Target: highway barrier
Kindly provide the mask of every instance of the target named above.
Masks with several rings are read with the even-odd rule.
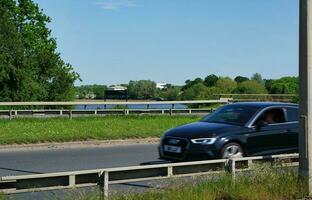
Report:
[[[73,107],[73,109],[16,109],[12,109],[0,110],[0,117],[12,119],[18,117],[32,117],[65,116],[71,118],[75,116],[86,116],[93,115],[98,116],[114,114],[120,115],[139,114],[168,114],[166,115],[182,114],[205,115],[214,110],[205,108],[191,108],[183,109],[175,108],[176,105],[213,104],[225,104],[230,103],[231,99],[226,98],[222,98],[218,100],[207,100],[185,101],[132,101],[126,102],[114,101],[110,102],[98,101],[67,102],[0,102],[0,108],[4,106],[7,107],[12,107],[12,108],[20,106],[42,107],[47,106],[57,107],[68,106]],[[147,106],[143,109],[132,109],[128,108],[120,109],[106,109],[106,105],[107,106],[123,106],[125,107],[134,105]],[[98,106],[105,107],[104,109],[76,109],[72,106],[84,106],[85,108],[88,106]],[[152,105],[164,106],[165,105],[170,108],[159,109],[151,108]]]
[[[50,190],[75,188],[98,185],[100,188],[104,197],[108,197],[109,193],[109,185],[116,184],[164,179],[174,177],[181,177],[205,175],[228,172],[232,174],[233,182],[237,173],[252,170],[252,165],[255,163],[269,162],[273,164],[278,164],[274,167],[291,167],[298,166],[298,154],[286,154],[284,155],[261,156],[213,160],[190,162],[186,162],[162,164],[138,166],[113,168],[87,170],[52,173],[37,174],[0,177],[0,191],[6,194],[15,193],[30,192]]]

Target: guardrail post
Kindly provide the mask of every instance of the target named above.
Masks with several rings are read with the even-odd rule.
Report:
[[[60,110],[59,113],[60,116],[64,115],[63,114],[63,110]]]
[[[14,117],[16,118],[18,114],[17,110],[15,110],[14,113]]]
[[[69,119],[72,119],[72,111],[73,110],[69,109]]]
[[[107,199],[108,197],[108,188],[109,190],[108,185],[109,179],[109,175],[108,171],[104,171],[102,174],[103,182],[103,184],[101,188],[103,199]]]
[[[162,116],[163,115],[165,114],[165,110],[163,108],[161,111]]]
[[[172,166],[168,166],[167,171],[167,175],[168,177],[172,177],[173,175],[173,167]]]
[[[192,114],[192,109],[187,110],[189,111],[189,114]]]
[[[123,112],[124,110],[124,115],[128,115],[129,113],[129,109],[124,109]]]
[[[248,167],[250,170],[251,166],[252,168],[253,162],[252,160],[248,160]]]
[[[76,179],[75,175],[70,175],[69,178],[69,185],[71,188],[75,187]]]
[[[9,118],[11,121],[13,117],[13,113],[11,109],[9,112]]]
[[[232,180],[235,185],[236,172],[235,168],[236,169],[235,163],[236,165],[235,159],[229,159],[228,162],[228,169],[232,176]]]

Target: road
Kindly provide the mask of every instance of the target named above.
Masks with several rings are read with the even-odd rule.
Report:
[[[138,144],[136,145],[126,145],[110,147],[95,147],[89,148],[85,147],[81,148],[57,149],[51,149],[7,151],[0,151],[0,176],[41,173],[69,171],[112,167],[127,166],[139,165],[139,163],[157,160],[158,157],[156,144]]]
[[[140,165],[141,163],[158,160],[157,144],[133,144],[131,145],[125,145],[109,147],[99,147],[67,148],[58,148],[34,150],[24,150],[0,151],[0,176],[41,173],[50,172],[56,172],[102,168],[128,166]],[[14,194],[7,196],[10,199],[55,199],[57,196],[60,200],[64,196],[71,195],[71,193],[62,193],[62,191],[56,191],[52,192],[44,192],[30,193]],[[152,187],[150,182],[141,184],[127,184],[112,186],[112,188],[116,188],[117,191],[138,190],[140,191]],[[87,193],[92,193],[98,188],[86,188]]]

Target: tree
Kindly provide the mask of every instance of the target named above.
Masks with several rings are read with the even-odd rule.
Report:
[[[204,83],[204,81],[200,78],[195,78],[197,79],[192,80],[194,81],[188,80],[185,81],[185,85],[182,87],[182,91],[183,91],[191,87],[196,84],[200,83]]]
[[[104,85],[98,85],[94,84],[93,87],[93,93],[95,94],[95,98],[98,99],[104,99],[105,97],[105,90],[108,88]]]
[[[95,85],[84,85],[76,87],[76,97],[77,95],[79,99],[87,99],[93,97],[96,99],[104,99],[105,97],[105,90],[108,88],[104,85],[99,85],[93,84]]]
[[[209,75],[204,79],[204,82],[207,87],[211,87],[216,86],[217,80],[218,82],[219,77],[213,74]]]
[[[298,94],[299,92],[299,81],[298,77],[282,77],[282,78],[275,80],[274,79],[271,83],[270,91],[269,92],[273,94]]]
[[[272,79],[267,79],[263,80],[265,81],[265,86],[268,92],[269,91],[270,92],[272,87],[272,83],[275,81]]]
[[[249,78],[242,76],[236,76],[238,77],[234,77],[236,78],[234,79],[237,83],[241,83],[249,80]]]
[[[237,88],[235,89],[235,93],[246,94],[266,94],[267,92],[266,88],[261,84],[256,81],[252,80],[248,80],[250,81],[245,81],[239,84]]]
[[[138,81],[130,81],[128,87],[128,94],[131,99],[148,99],[156,97],[156,93],[157,89],[156,88],[156,83],[152,81],[148,80],[140,80]]]
[[[201,100],[205,99],[209,96],[209,92],[208,87],[206,87],[202,82],[201,84],[200,82],[195,84],[183,91],[182,96],[181,95],[182,100]]]
[[[180,87],[171,85],[172,84],[167,84],[165,88],[161,90],[159,90],[159,97],[160,97],[166,100],[170,101],[179,100],[180,98],[180,94],[181,92]]]
[[[222,77],[221,79],[220,77],[216,84],[216,88],[218,88],[218,91],[221,93],[230,93],[237,87],[237,83],[230,78],[228,77]]]
[[[260,73],[256,73],[252,75],[254,76],[251,77],[251,80],[253,80],[261,84],[264,84],[264,79],[263,81],[262,76]]]
[[[51,37],[51,31],[45,26],[50,22],[50,18],[43,13],[36,4],[29,0],[2,0],[0,3],[0,90],[0,101],[7,101],[52,100],[70,100],[74,98],[75,94],[74,82],[80,79],[78,74],[74,72],[72,66],[66,63],[60,58],[60,54],[56,52],[57,47],[55,39]]]

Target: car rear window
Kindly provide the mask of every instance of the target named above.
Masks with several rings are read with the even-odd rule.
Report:
[[[286,108],[287,115],[287,119],[289,122],[298,121],[299,121],[299,113],[298,108],[291,107],[287,107],[289,108]]]

